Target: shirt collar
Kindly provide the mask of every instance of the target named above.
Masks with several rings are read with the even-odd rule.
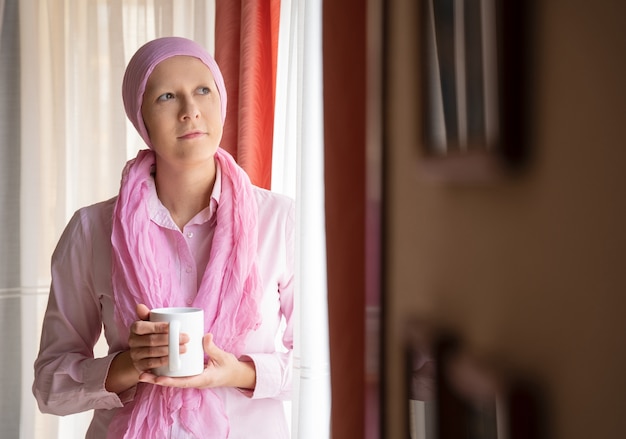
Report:
[[[154,178],[147,180],[148,192],[148,207],[151,220],[160,226],[178,231],[178,227],[173,220],[169,211],[161,202],[157,194]],[[209,205],[199,212],[191,219],[187,225],[202,224],[210,220],[214,217],[218,207],[221,194],[221,185],[222,174],[220,165],[216,160],[216,176]]]

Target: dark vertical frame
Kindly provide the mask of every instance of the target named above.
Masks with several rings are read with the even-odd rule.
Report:
[[[323,2],[323,32],[324,130],[325,155],[324,166],[328,302],[331,370],[331,436],[335,439],[365,438],[365,348],[366,262],[364,256],[366,252],[366,89],[366,24],[367,0],[352,0],[345,2]]]
[[[20,187],[21,183],[20,96],[19,6],[17,1],[0,2],[0,221],[2,225],[0,231],[0,333],[5,334],[0,340],[0,352],[2,352],[2,366],[0,370],[0,419],[1,437],[19,437],[20,431],[22,392],[21,387],[23,376],[32,365],[22,364],[22,334],[21,325],[23,302],[23,291],[20,273],[21,254],[20,245]]]

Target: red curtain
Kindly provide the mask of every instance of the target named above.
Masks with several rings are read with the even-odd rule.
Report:
[[[331,381],[331,438],[338,439],[381,437],[376,430],[366,430],[365,407],[366,372],[365,365],[365,298],[367,274],[366,268],[367,240],[372,238],[366,234],[366,127],[367,89],[366,85],[367,63],[367,22],[368,2],[364,0],[324,1],[322,19],[323,27],[323,74],[324,167],[329,334]],[[377,420],[367,419],[368,424]]]
[[[246,171],[255,185],[269,189],[271,182],[271,175],[276,69],[280,7],[280,0],[259,1],[255,0],[216,0],[216,37],[215,57],[223,74],[228,95],[228,107],[223,136],[221,144],[237,161]]]

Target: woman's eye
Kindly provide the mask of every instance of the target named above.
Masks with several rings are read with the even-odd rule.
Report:
[[[199,89],[199,93],[205,95],[210,93],[210,88],[208,87],[200,87]]]
[[[174,94],[169,92],[161,95],[157,98],[157,101],[165,101],[174,98]]]

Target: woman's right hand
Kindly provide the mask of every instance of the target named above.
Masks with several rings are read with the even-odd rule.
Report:
[[[150,310],[146,305],[138,304],[136,309],[138,320],[133,323],[130,328],[130,333],[128,341],[129,347],[129,355],[133,365],[139,374],[157,367],[167,364],[168,358],[168,336],[169,324],[166,322],[149,322]]]
[[[150,310],[146,305],[139,304],[136,309],[138,320],[131,325],[128,343],[130,350],[119,353],[112,361],[105,384],[106,389],[111,392],[120,393],[132,387],[137,384],[142,373],[167,364],[168,360],[168,338],[169,324],[165,322],[149,322]],[[186,350],[184,344],[189,340],[187,335],[181,334],[181,354]]]

